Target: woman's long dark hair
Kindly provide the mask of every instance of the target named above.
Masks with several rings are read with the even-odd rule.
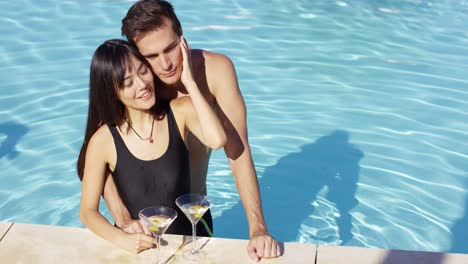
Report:
[[[135,47],[125,40],[114,39],[106,41],[95,50],[91,63],[90,72],[89,108],[84,140],[82,145],[77,163],[77,174],[82,181],[84,171],[86,151],[90,139],[101,125],[112,125],[121,126],[124,121],[124,105],[119,99],[117,90],[122,89],[126,72],[132,66],[131,55],[147,65],[148,69],[152,69],[147,61],[138,51]],[[150,109],[157,120],[163,119],[167,108],[167,102],[161,101],[157,85],[161,82],[154,76],[154,88],[156,99],[156,104]]]

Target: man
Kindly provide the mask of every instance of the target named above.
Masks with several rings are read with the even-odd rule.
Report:
[[[192,69],[198,86],[208,103],[214,107],[224,127],[228,138],[224,149],[234,176],[239,194],[245,209],[249,226],[250,242],[247,249],[250,256],[253,260],[258,261],[262,258],[275,257],[280,255],[279,245],[269,234],[264,221],[258,184],[247,138],[246,115],[246,107],[239,89],[234,66],[227,56],[203,50],[191,50],[191,59]],[[150,63],[154,72],[162,82],[161,97],[169,99],[174,99],[188,94],[180,80],[182,69],[182,55],[179,43],[182,30],[180,23],[174,12],[172,5],[166,1],[154,0],[142,0],[135,3],[129,10],[126,16],[122,21],[122,33],[130,42],[134,44]],[[209,159],[211,152],[193,136],[189,135],[188,146],[190,155],[191,177],[191,192],[206,194],[206,178]],[[144,231],[137,221],[131,219],[119,196],[112,178],[108,177],[104,192],[104,197],[111,213],[117,225],[128,232],[140,232]]]

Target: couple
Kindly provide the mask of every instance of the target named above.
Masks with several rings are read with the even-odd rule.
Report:
[[[100,236],[131,252],[138,252],[152,247],[157,243],[137,220],[139,209],[156,204],[174,207],[174,198],[185,193],[206,193],[206,178],[210,149],[223,147],[234,175],[237,187],[248,218],[250,241],[247,250],[253,260],[258,261],[263,257],[276,257],[280,254],[278,244],[270,235],[264,222],[258,184],[247,138],[246,115],[245,105],[239,89],[233,64],[226,56],[202,50],[191,50],[182,35],[182,28],[169,2],[156,0],[141,0],[132,6],[123,20],[122,31],[129,41],[117,40],[106,41],[95,51],[91,64],[89,109],[85,137],[77,165],[78,173],[83,182],[80,209],[80,217],[86,226]],[[167,232],[191,235],[190,222],[181,216],[178,223],[174,222]],[[98,211],[100,195],[103,195],[117,227],[112,226]],[[205,221],[212,227],[211,216],[207,211]],[[206,234],[201,228],[197,233]]]

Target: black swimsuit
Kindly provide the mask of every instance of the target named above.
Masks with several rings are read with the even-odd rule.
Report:
[[[117,158],[115,169],[112,173],[117,189],[123,202],[134,219],[138,219],[138,214],[141,209],[151,206],[166,206],[177,210],[178,216],[166,232],[170,234],[191,235],[192,231],[191,224],[175,203],[175,199],[183,194],[190,193],[190,179],[189,154],[187,149],[181,136],[171,109],[168,108],[167,116],[169,135],[169,143],[166,152],[160,157],[154,160],[147,161],[138,159],[129,151],[115,126],[108,126],[111,132],[116,146]],[[204,236],[209,236],[202,224],[197,225],[197,235]],[[209,210],[203,217],[212,231],[212,218]]]

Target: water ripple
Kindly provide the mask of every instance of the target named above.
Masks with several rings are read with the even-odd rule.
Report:
[[[449,251],[458,238],[453,226],[461,225],[466,230],[468,162],[468,94],[466,73],[468,69],[468,5],[463,1],[330,1],[257,1],[237,0],[233,1],[208,1],[195,5],[186,1],[173,1],[191,47],[208,49],[228,55],[233,61],[248,110],[249,141],[264,200],[265,215],[271,214],[269,205],[276,204],[287,187],[295,192],[295,208],[286,227],[272,226],[275,236],[301,242],[421,250]],[[20,0],[0,3],[5,15],[1,18],[0,67],[0,162],[2,181],[0,188],[0,220],[76,226],[81,226],[77,213],[81,185],[75,173],[75,163],[83,136],[88,100],[89,63],[95,48],[106,39],[120,37],[120,21],[133,1],[42,1]],[[232,174],[223,151],[214,151],[211,158],[207,185],[209,194],[215,198],[213,214],[217,227],[235,218],[236,234],[229,233],[231,228],[216,229],[216,236],[248,236],[248,228]],[[336,130],[347,135],[346,140],[337,136]],[[363,154],[361,158],[356,158],[356,151]],[[110,216],[102,204],[105,217]],[[267,217],[267,223],[276,221]]]

